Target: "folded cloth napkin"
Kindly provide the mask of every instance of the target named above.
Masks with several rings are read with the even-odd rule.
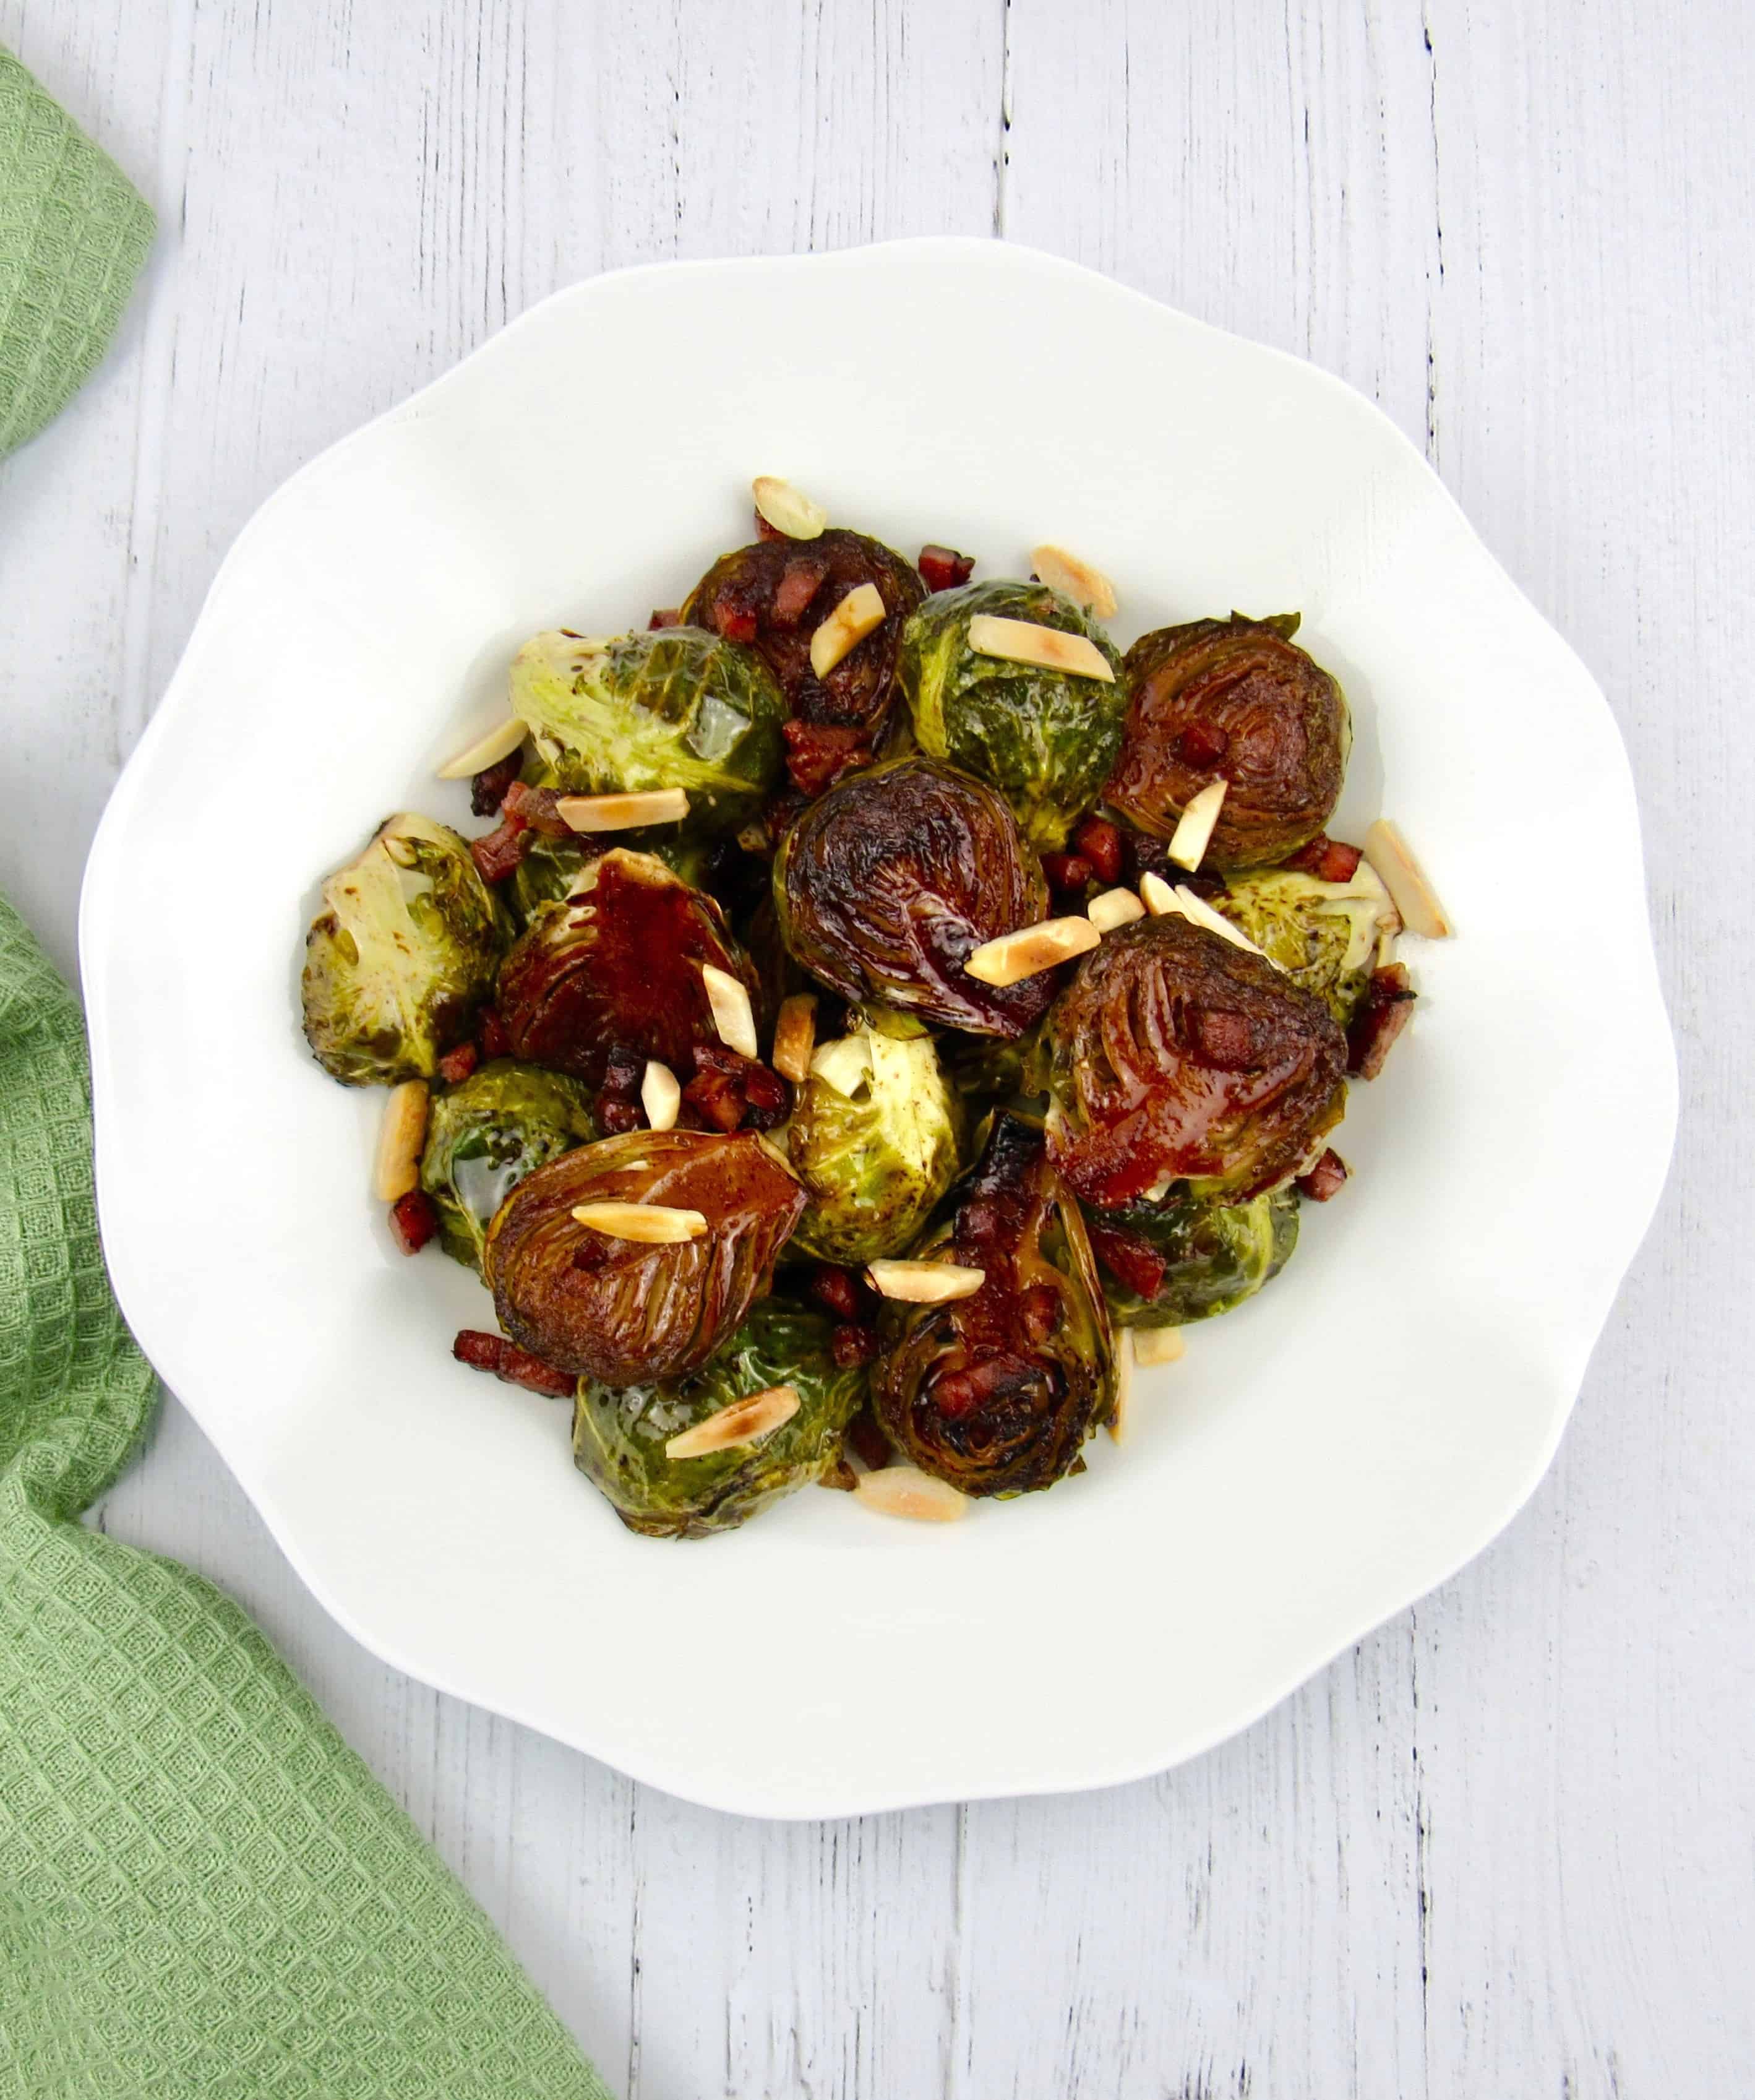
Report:
[[[152,1409],[157,1388],[110,1296],[95,1226],[87,1062],[79,1009],[10,907],[0,898],[0,2100],[610,2100],[607,2092],[468,1897],[235,1605],[192,1573],[100,1534],[77,1520],[124,1466]],[[147,209],[5,53],[0,51],[0,430],[13,443],[37,427],[95,360],[151,233]]]

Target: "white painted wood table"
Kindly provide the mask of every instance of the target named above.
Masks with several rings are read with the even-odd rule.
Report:
[[[1095,1795],[778,1828],[694,1810],[384,1669],[325,1620],[175,1403],[99,1520],[202,1568],[250,1607],[496,1920],[618,2089],[640,2099],[1303,2096],[1740,2096],[1755,2086],[1755,1614],[1752,1614],[1751,896],[1755,893],[1754,423],[1755,36],[1738,0],[0,0],[0,34],[109,148],[160,211],[163,233],[118,346],[82,399],[0,475],[0,883],[69,964],[79,868],[104,796],[165,683],[222,552],[257,503],[314,452],[434,375],[553,286],[636,260],[836,245],[920,231],[995,232],[1083,259],[1205,318],[1307,355],[1370,393],[1422,448],[1506,566],[1603,680],[1630,744],[1647,827],[1650,889],[1683,1069],[1684,1126],[1671,1189],[1607,1330],[1558,1462],[1528,1508],[1488,1555],[1225,1748],[1162,1779]],[[236,840],[192,841],[192,884],[250,877],[244,803]],[[1592,906],[1587,868],[1574,896],[1531,898],[1556,927]],[[1542,796],[1506,752],[1506,792]]]

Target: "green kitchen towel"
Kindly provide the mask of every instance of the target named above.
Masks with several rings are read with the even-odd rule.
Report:
[[[124,1466],[151,1413],[157,1388],[111,1298],[95,1228],[87,1063],[79,1009],[9,905],[0,898],[0,2100],[610,2100],[607,2092],[472,1903],[237,1608],[209,1584],[173,1563],[108,1539],[77,1520]],[[114,170],[0,51],[0,452],[36,430],[96,362],[151,234],[151,216]]]

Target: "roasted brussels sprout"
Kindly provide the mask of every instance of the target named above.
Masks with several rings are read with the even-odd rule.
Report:
[[[772,1295],[755,1303],[739,1328],[701,1368],[680,1377],[618,1388],[580,1380],[572,1436],[575,1462],[606,1496],[628,1529],[646,1536],[700,1538],[735,1529],[767,1504],[835,1471],[840,1459],[844,1432],[866,1392],[865,1366],[838,1367],[831,1352],[831,1322],[824,1312]],[[758,1440],[693,1458],[670,1458],[666,1443],[741,1399],[785,1384],[798,1395],[798,1411]]]
[[[1281,1185],[1302,1167],[1317,1138],[1338,1121],[1345,1108],[1346,1038],[1321,1001],[1294,985],[1271,964],[1176,915],[1141,920],[1111,932],[1087,956],[1049,1015],[1042,1038],[1051,1104],[1047,1126],[1050,1150],[1059,1169],[1084,1199],[1107,1208],[1163,1192],[1174,1180],[1186,1179],[1194,1196],[1220,1195],[1240,1201]]]
[[[996,786],[1012,805],[1026,844],[1038,852],[1059,850],[1074,823],[1096,803],[1120,749],[1127,700],[1126,686],[979,655],[968,646],[969,620],[977,615],[990,615],[1087,636],[1120,673],[1122,660],[1100,628],[1069,600],[1043,584],[997,580],[972,584],[931,597],[911,616],[903,630],[898,677],[919,748]]]
[[[1258,1291],[1282,1269],[1298,1242],[1299,1207],[1296,1193],[1287,1187],[1236,1205],[1172,1196],[1160,1203],[1137,1202],[1116,1210],[1091,1212],[1086,1220],[1111,1316],[1121,1327],[1183,1325],[1228,1312]]]
[[[919,602],[924,589],[913,566],[880,541],[837,527],[809,540],[764,540],[721,557],[696,585],[682,609],[685,620],[752,648],[771,669],[792,714],[803,722],[860,730],[868,748],[874,748],[892,700],[902,622]],[[810,644],[814,632],[849,592],[868,582],[876,588],[888,610],[885,620],[818,680],[811,668]]]
[[[792,1161],[809,1202],[792,1240],[794,1251],[849,1267],[903,1252],[955,1177],[958,1164],[960,1105],[941,1066],[933,1039],[919,1022],[874,1008],[851,1017],[847,1034],[818,1045],[808,1078],[796,1095],[787,1136]]]
[[[527,925],[542,905],[567,898],[587,862],[612,849],[648,854],[691,886],[701,889],[715,859],[716,842],[672,826],[651,826],[611,835],[559,839],[540,834],[527,834],[528,844],[500,893],[508,898],[520,925]]]
[[[725,1136],[677,1129],[632,1132],[572,1150],[523,1180],[494,1217],[486,1240],[483,1271],[505,1331],[516,1343],[553,1366],[616,1386],[678,1377],[703,1364],[769,1286],[774,1260],[804,1209],[805,1193],[772,1151],[755,1135]],[[695,1237],[662,1242],[614,1236],[575,1218],[575,1208],[604,1202],[699,1212],[707,1222]]]
[[[421,1185],[437,1207],[441,1244],[453,1258],[478,1270],[487,1226],[510,1191],[533,1171],[597,1136],[584,1088],[575,1080],[536,1066],[501,1059],[480,1067],[456,1085],[432,1100],[421,1169]]]
[[[1252,939],[1293,982],[1321,999],[1343,1029],[1348,1026],[1368,986],[1380,931],[1392,920],[1392,906],[1369,868],[1361,864],[1360,877],[1345,883],[1324,881],[1295,870],[1272,869],[1230,875],[1210,903]]]
[[[1012,1495],[1048,1486],[1076,1467],[1083,1443],[1113,1412],[1117,1381],[1113,1338],[1079,1206],[1050,1165],[1040,1132],[1020,1117],[997,1114],[981,1162],[954,1193],[955,1213],[915,1249],[916,1257],[981,1269],[986,1280],[974,1295],[937,1304],[886,1304],[871,1384],[876,1414],[884,1431],[913,1463],[971,1495]]]
[[[841,780],[802,813],[787,835],[774,862],[774,895],[785,945],[803,967],[850,1001],[883,1003],[973,1034],[1016,1038],[1041,1015],[1054,996],[1052,973],[997,989],[968,977],[962,964],[979,945],[1044,916],[1047,892],[1035,858],[1025,852],[1009,808],[994,790],[944,765],[915,756]]]
[[[506,958],[500,975],[498,1004],[514,1056],[601,1084],[610,1051],[615,1046],[664,1062],[684,1079],[693,1070],[695,1047],[717,1038],[701,973],[708,963],[743,980],[756,999],[759,990],[753,970],[727,929],[717,905],[649,855],[616,849],[588,863],[577,880],[582,886],[564,902],[541,907]]]
[[[1255,621],[1234,612],[1226,622],[1209,620],[1149,633],[1135,642],[1124,660],[1131,695],[1121,754],[1105,792],[1108,801],[1145,832],[1168,837],[1192,796],[1218,778],[1229,783],[1203,862],[1216,872],[1259,867],[1283,860],[1321,832],[1338,798],[1351,743],[1350,717],[1338,684],[1291,641],[1299,615]]]
[[[690,797],[689,828],[699,835],[735,829],[758,811],[779,770],[784,705],[778,686],[761,659],[697,628],[679,627],[597,642],[555,629],[526,642],[514,660],[510,680],[512,711],[531,726],[533,757],[525,769],[531,783],[584,795],[680,787]]]
[[[324,910],[310,927],[302,980],[303,1030],[315,1058],[334,1079],[350,1085],[386,1084],[434,1075],[440,1057],[470,1035],[476,1008],[489,996],[509,933],[497,902],[476,869],[465,840],[450,827],[417,814],[403,813],[387,819],[358,858],[333,874],[323,886]]]

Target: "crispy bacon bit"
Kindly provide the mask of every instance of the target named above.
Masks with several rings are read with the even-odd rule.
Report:
[[[523,753],[521,747],[507,754],[503,759],[473,775],[471,784],[471,813],[480,817],[492,816],[500,811],[504,797],[521,772]]]
[[[828,564],[822,558],[801,555],[787,564],[774,591],[769,606],[769,617],[777,625],[788,629],[796,625],[818,593],[827,574]]]
[[[1040,856],[1043,873],[1051,888],[1056,892],[1076,897],[1081,894],[1091,881],[1095,872],[1091,862],[1078,853],[1047,853]]]
[[[683,1101],[700,1115],[708,1127],[728,1132],[742,1126],[757,1130],[769,1130],[785,1120],[791,1110],[792,1090],[787,1082],[765,1064],[746,1057],[721,1043],[696,1045],[695,1075],[683,1091]]]
[[[783,724],[783,734],[787,746],[787,770],[799,793],[814,799],[844,774],[870,761],[870,752],[861,730],[854,727],[809,724],[794,720]]]
[[[1333,1198],[1349,1177],[1349,1169],[1333,1148],[1325,1149],[1310,1171],[1298,1178],[1296,1185],[1301,1194],[1309,1200],[1323,1203]]]
[[[531,842],[529,829],[518,818],[508,814],[495,831],[470,842],[470,854],[483,879],[492,885],[501,882],[511,875],[524,857]]]
[[[808,1286],[817,1300],[842,1321],[858,1321],[864,1312],[860,1282],[853,1272],[844,1268],[823,1264],[814,1270]]]
[[[724,639],[739,644],[751,644],[756,640],[759,628],[758,611],[743,594],[732,589],[722,589],[713,598],[709,615],[715,629]]]
[[[404,1255],[417,1255],[434,1238],[439,1229],[438,1212],[430,1196],[418,1187],[401,1196],[390,1208],[390,1230]]]
[[[869,1471],[880,1471],[889,1463],[893,1454],[889,1441],[868,1407],[861,1409],[849,1424],[844,1436],[844,1445]]]
[[[1309,874],[1321,881],[1347,883],[1353,880],[1362,857],[1361,849],[1319,835],[1284,862],[1284,867]]]
[[[496,1008],[490,1006],[483,1009],[478,1019],[478,1039],[481,1059],[485,1061],[507,1057],[510,1053],[510,1039],[503,1019]]]
[[[1182,762],[1191,768],[1203,769],[1215,765],[1225,757],[1229,748],[1229,737],[1226,731],[1210,721],[1197,721],[1181,731],[1176,741],[1176,755]]]
[[[1406,967],[1398,962],[1373,972],[1364,999],[1348,1028],[1349,1070],[1367,1080],[1374,1079],[1381,1072],[1391,1046],[1411,1019],[1415,994],[1411,986]]]
[[[1190,1015],[1190,1031],[1199,1061],[1211,1069],[1230,1073],[1249,1069],[1253,1050],[1253,1036],[1249,1021],[1242,1012],[1217,1008],[1196,1008]]]
[[[1087,1224],[1092,1246],[1100,1262],[1132,1294],[1145,1302],[1153,1301],[1162,1285],[1166,1264],[1164,1257],[1143,1237],[1087,1215]]]
[[[831,1352],[836,1365],[844,1370],[873,1361],[880,1351],[877,1336],[871,1328],[855,1323],[840,1323],[833,1329],[831,1338]]]
[[[642,1094],[646,1060],[642,1053],[623,1043],[612,1044],[606,1057],[603,1083],[597,1100],[595,1112],[598,1128],[606,1136],[619,1135],[642,1126],[645,1119]]]
[[[465,1041],[438,1061],[438,1074],[448,1084],[456,1086],[469,1077],[477,1066],[478,1054],[475,1043]]]
[[[935,593],[956,588],[969,580],[976,560],[941,544],[931,543],[922,548],[916,566],[929,592]]]
[[[654,609],[648,623],[648,631],[659,631],[678,626],[682,623],[680,607]]]
[[[745,1100],[734,1076],[704,1064],[684,1090],[684,1101],[698,1111],[709,1127],[728,1133],[736,1129],[743,1117]]]
[[[1122,867],[1122,839],[1120,829],[1110,822],[1093,815],[1084,818],[1074,832],[1071,842],[1074,852],[1086,861],[1092,870],[1096,879],[1108,885],[1113,885],[1120,877]]]
[[[502,805],[503,814],[515,818],[530,829],[553,838],[572,838],[574,831],[558,810],[557,790],[531,788],[522,782],[514,782],[507,790]]]
[[[452,1353],[456,1360],[473,1368],[488,1372],[505,1382],[549,1397],[572,1399],[578,1381],[501,1336],[479,1330],[460,1330],[454,1341]]]

